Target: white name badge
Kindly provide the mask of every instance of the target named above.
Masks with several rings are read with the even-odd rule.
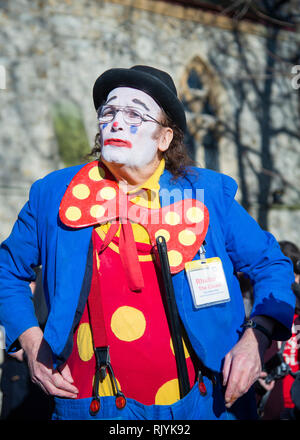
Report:
[[[195,307],[198,308],[230,301],[230,297],[226,280],[221,260],[217,257],[214,258],[202,259],[185,263],[185,268]]]

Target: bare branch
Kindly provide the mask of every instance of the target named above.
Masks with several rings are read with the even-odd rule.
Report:
[[[279,26],[290,26],[294,27],[296,23],[292,23],[287,21],[280,20],[276,18],[270,16],[266,14],[259,10],[256,6],[252,5],[250,5],[250,9],[259,17],[270,22]]]

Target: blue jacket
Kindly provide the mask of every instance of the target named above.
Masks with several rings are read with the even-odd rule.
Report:
[[[245,315],[243,301],[236,272],[243,272],[251,278],[254,290],[254,302],[252,315],[268,315],[277,321],[274,339],[289,339],[295,305],[295,299],[290,286],[294,279],[291,261],[282,254],[279,246],[271,234],[262,230],[258,225],[234,199],[237,188],[235,181],[228,176],[205,169],[193,168],[185,178],[173,181],[171,174],[165,170],[160,179],[160,196],[162,207],[169,202],[168,193],[172,192],[174,202],[185,197],[198,197],[204,195],[203,201],[209,210],[210,222],[206,238],[206,257],[221,257],[231,298],[228,302],[198,309],[194,308],[185,270],[173,276],[174,289],[180,315],[194,349],[201,360],[211,369],[220,372],[223,358],[239,339]],[[49,313],[44,335],[52,350],[57,363],[63,362],[68,356],[72,348],[72,333],[82,314],[88,292],[91,270],[91,239],[92,227],[73,229],[62,225],[58,215],[60,202],[69,183],[83,165],[56,171],[32,184],[29,200],[22,209],[10,235],[2,244],[0,250],[0,323],[5,327],[7,350],[15,350],[18,336],[28,328],[38,325],[33,306],[29,282],[35,279],[34,267],[41,264],[43,268],[43,282]]]

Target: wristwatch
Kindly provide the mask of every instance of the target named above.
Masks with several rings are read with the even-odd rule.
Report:
[[[262,332],[269,340],[269,347],[271,344],[273,339],[272,336],[271,332],[270,332],[264,327],[253,320],[249,319],[251,320],[247,320],[242,326],[242,327],[247,328],[251,328],[256,329]]]

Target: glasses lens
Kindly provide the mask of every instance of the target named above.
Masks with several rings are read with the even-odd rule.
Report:
[[[110,106],[102,106],[99,113],[99,122],[102,123],[106,123],[110,122],[114,119],[115,115],[116,112],[114,108]]]
[[[126,123],[130,125],[140,125],[143,119],[143,117],[141,113],[136,109],[132,107],[125,107],[125,108],[123,111],[123,116]]]
[[[123,117],[125,122],[129,125],[140,125],[143,119],[142,115],[138,110],[133,107],[126,107],[124,108],[120,107],[108,106],[104,106],[100,108],[98,119],[100,123],[108,123],[112,121],[115,117],[118,110],[121,110],[123,113]]]

